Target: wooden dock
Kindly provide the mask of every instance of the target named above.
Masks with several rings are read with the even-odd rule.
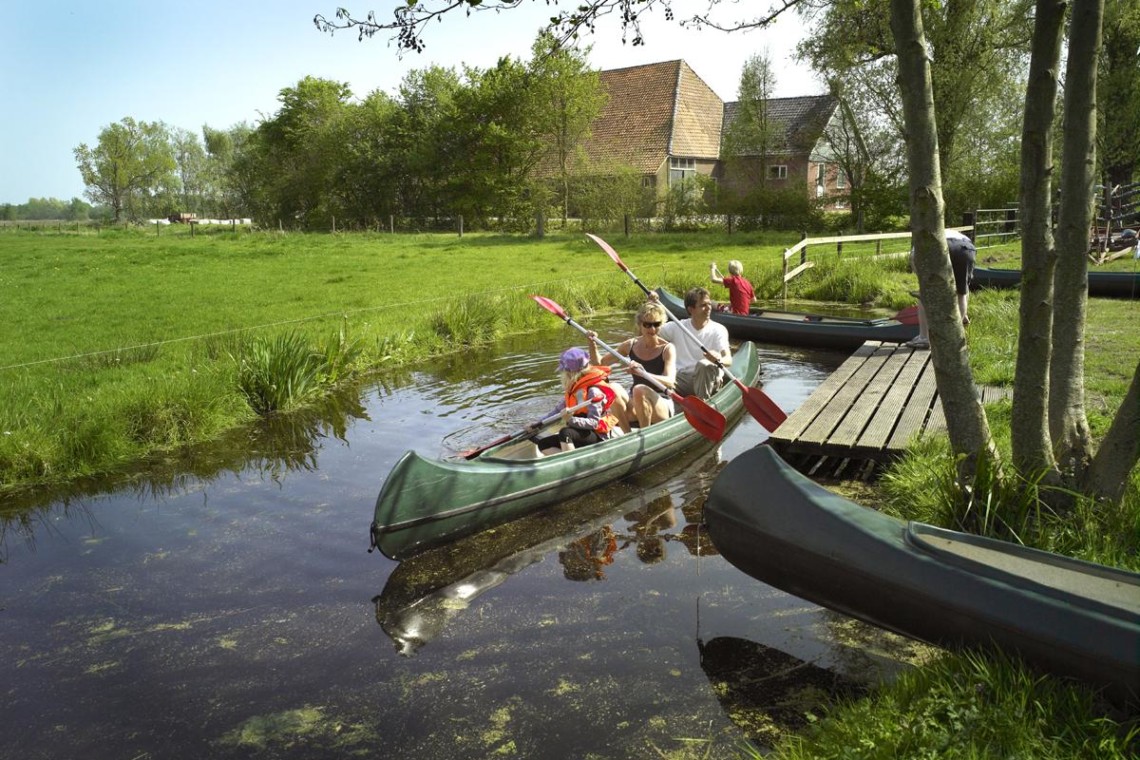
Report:
[[[898,456],[913,439],[926,433],[945,429],[945,417],[939,400],[929,350],[918,351],[893,343],[867,342],[853,353],[769,438],[769,443],[787,460],[807,473],[849,478],[871,479],[885,463]],[[1008,396],[1009,389],[984,387],[982,401],[986,403]]]

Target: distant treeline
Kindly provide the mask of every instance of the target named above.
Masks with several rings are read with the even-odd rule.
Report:
[[[53,198],[31,198],[24,204],[0,203],[0,221],[31,221],[52,220],[75,221],[104,221],[111,219],[111,210],[105,207],[93,205],[79,198],[73,198],[69,201]]]

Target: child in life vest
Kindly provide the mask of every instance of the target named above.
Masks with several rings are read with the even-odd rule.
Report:
[[[532,439],[543,456],[599,442],[621,433],[616,416],[610,411],[618,392],[607,382],[611,368],[603,366],[590,366],[589,354],[581,348],[570,348],[561,355],[558,366],[558,371],[564,389],[565,397],[555,411],[561,410],[563,415],[563,427],[554,435]],[[584,407],[571,412],[572,408],[586,403]]]

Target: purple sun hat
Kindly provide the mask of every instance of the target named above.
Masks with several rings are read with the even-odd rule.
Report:
[[[573,372],[578,372],[585,369],[589,364],[589,354],[583,349],[575,347],[566,350],[561,356],[558,365],[558,369],[562,371]]]

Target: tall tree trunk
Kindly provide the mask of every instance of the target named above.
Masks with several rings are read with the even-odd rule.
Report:
[[[1056,261],[1051,220],[1053,156],[1052,149],[1061,49],[1067,3],[1063,0],[1037,0],[1029,76],[1025,104],[1021,148],[1020,215],[1022,222],[1022,270],[1018,349],[1011,420],[1012,452],[1016,468],[1025,473],[1053,470],[1054,462],[1048,426],[1049,373],[1052,344],[1053,277]]]
[[[997,458],[985,415],[970,372],[964,330],[958,314],[944,227],[944,211],[930,66],[919,0],[891,0],[891,27],[895,41],[906,131],[912,238],[921,297],[925,305],[929,324],[936,381],[946,420],[952,450],[959,460],[959,481],[964,487],[972,483],[980,456],[986,453]]]
[[[1104,438],[1088,470],[1084,490],[1117,501],[1123,496],[1130,473],[1140,459],[1140,364],[1138,364],[1128,391],[1107,434]]]
[[[1096,99],[1097,65],[1100,50],[1104,0],[1076,0],[1073,4],[1064,101],[1065,113],[1061,181],[1061,201],[1058,224],[1058,260],[1055,276],[1054,346],[1050,377],[1049,422],[1057,459],[1063,470],[1076,472],[1079,478],[1092,455],[1091,437],[1084,409],[1084,334],[1087,303],[1088,262],[1087,258],[1095,176]]]

